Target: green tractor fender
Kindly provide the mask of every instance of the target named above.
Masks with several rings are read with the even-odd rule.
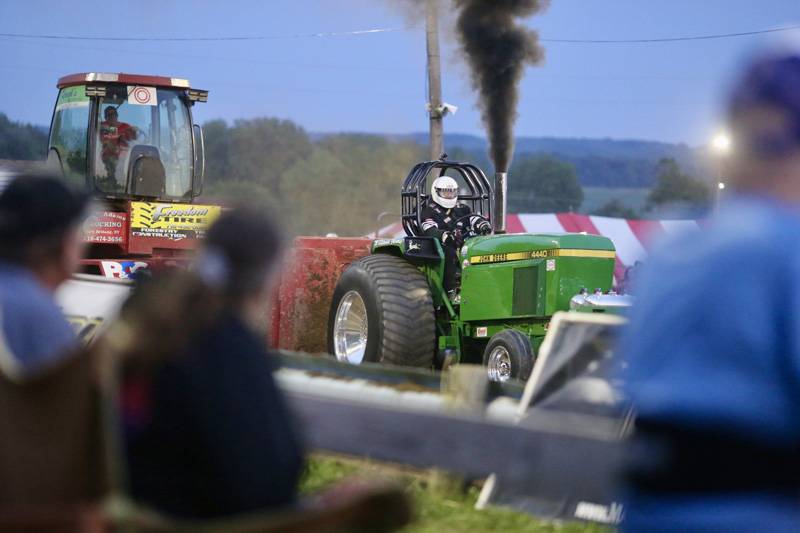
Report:
[[[371,250],[372,253],[388,253],[405,258],[414,264],[419,265],[431,265],[443,268],[444,255],[442,246],[439,240],[433,237],[401,237],[403,238],[385,239],[378,239],[373,242]]]
[[[373,242],[372,254],[388,254],[402,258],[422,271],[426,278],[431,291],[434,303],[437,307],[444,306],[452,319],[456,318],[457,314],[447,297],[443,288],[444,270],[444,252],[441,243],[438,238],[419,236],[390,239],[379,239]]]

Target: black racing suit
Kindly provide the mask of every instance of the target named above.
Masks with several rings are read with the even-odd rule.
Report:
[[[463,230],[471,226],[475,217],[467,217],[456,228],[456,221],[471,214],[471,210],[467,205],[457,204],[453,209],[446,209],[429,199],[423,207],[421,219],[422,221],[421,228],[423,235],[438,238],[442,243],[445,256],[445,266],[443,283],[445,291],[450,291],[457,288],[460,275],[460,267],[457,254],[457,250],[461,243],[454,233],[457,230]]]

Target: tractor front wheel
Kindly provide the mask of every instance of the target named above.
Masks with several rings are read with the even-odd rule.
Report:
[[[424,275],[421,271],[400,257],[384,254],[375,254],[361,259],[351,264],[341,276],[334,292],[329,318],[328,335],[329,352],[341,361],[356,364],[363,362],[379,362],[404,366],[427,367],[432,365],[435,343],[435,318],[431,293]]]
[[[530,375],[533,365],[534,358],[530,341],[528,337],[519,331],[511,329],[507,329],[499,332],[490,339],[484,351],[483,361],[490,380],[504,382],[513,379],[526,380]]]

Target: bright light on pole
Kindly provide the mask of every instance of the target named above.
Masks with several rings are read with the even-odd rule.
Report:
[[[720,131],[711,139],[711,146],[718,158],[717,167],[718,165],[716,200],[716,207],[718,209],[722,192],[725,188],[725,184],[723,178],[723,164],[722,160],[730,153],[732,146],[732,142],[730,137],[726,132]]]
[[[712,146],[717,153],[721,155],[725,155],[730,152],[732,143],[730,138],[725,132],[721,132],[716,134],[712,140]]]

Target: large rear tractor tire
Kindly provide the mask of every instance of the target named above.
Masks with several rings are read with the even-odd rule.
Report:
[[[533,367],[534,357],[531,344],[529,338],[521,332],[511,329],[505,329],[492,336],[484,351],[483,362],[490,380],[503,382],[512,379],[527,380]]]
[[[340,277],[333,295],[328,328],[328,351],[341,361],[356,364],[363,362],[378,362],[396,365],[419,367],[428,367],[432,365],[435,346],[435,318],[431,293],[423,273],[402,258],[386,254],[375,254],[363,258],[351,264]]]

